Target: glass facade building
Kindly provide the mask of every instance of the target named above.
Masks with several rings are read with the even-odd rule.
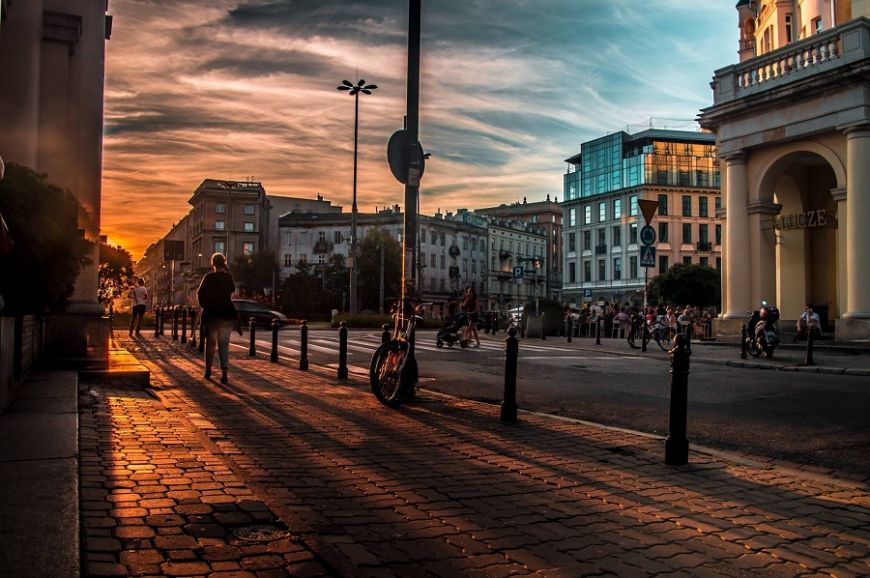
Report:
[[[699,133],[652,129],[631,135],[622,131],[581,144],[581,153],[566,160],[571,165],[564,177],[564,197],[566,201],[609,193],[622,189],[649,185],[718,188],[720,184],[718,161],[715,156],[715,135],[708,133]]]
[[[707,265],[720,260],[720,239],[710,234],[718,223],[714,207],[719,208],[720,175],[714,134],[700,132],[650,129],[633,134],[619,131],[581,144],[580,153],[566,160],[570,168],[564,176],[563,207],[567,248],[563,270],[573,271],[563,285],[565,303],[575,306],[585,302],[605,300],[623,303],[635,299],[646,282],[675,264],[690,263]],[[659,209],[651,223],[658,234],[652,245],[656,252],[649,268],[642,267],[639,230],[645,223],[638,206],[641,199],[656,201]]]

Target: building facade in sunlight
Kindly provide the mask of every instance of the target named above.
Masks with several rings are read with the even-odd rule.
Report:
[[[783,323],[792,326],[808,303],[822,314],[823,330],[833,330],[838,341],[870,339],[870,229],[866,222],[870,204],[870,0],[796,2],[740,0],[737,7],[740,32],[739,63],[716,71],[713,81],[713,105],[701,111],[700,123],[715,132],[723,171],[723,313],[717,328],[721,339],[737,338],[747,310],[757,309],[762,299],[775,303],[781,310]]]
[[[641,299],[644,284],[676,263],[690,263],[714,267],[720,267],[720,225],[716,212],[720,204],[718,163],[715,152],[714,134],[660,129],[649,129],[638,133],[617,132],[582,144],[580,153],[567,159],[569,170],[564,176],[563,224],[564,262],[563,301],[575,308],[586,302],[603,300],[620,303]],[[640,199],[658,201],[658,210],[651,224],[657,234],[651,245],[656,250],[649,268],[642,267],[642,245],[638,231],[646,224],[637,204]]]
[[[84,236],[94,243],[91,265],[84,268],[78,278],[67,315],[52,320],[48,338],[64,342],[63,353],[77,359],[99,359],[105,356],[107,330],[99,320],[103,310],[98,301],[98,286],[103,126],[103,103],[106,41],[111,33],[111,17],[106,14],[108,3],[103,1],[58,0],[3,1],[0,22],[0,156],[6,162],[14,162],[46,174],[49,181],[70,191],[82,204],[78,224]]]
[[[541,281],[544,285],[543,296],[550,299],[561,300],[563,275],[562,210],[557,199],[551,200],[548,194],[545,201],[527,202],[525,197],[521,203],[505,204],[494,207],[475,209],[474,213],[529,223],[535,228],[545,231],[547,238],[547,245],[545,253],[538,266],[538,272],[546,269],[546,277]],[[491,247],[491,252],[494,256],[495,248]]]

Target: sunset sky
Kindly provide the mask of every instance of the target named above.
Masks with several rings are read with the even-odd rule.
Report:
[[[403,201],[403,187],[392,177],[385,158],[388,136],[401,127],[405,110],[408,5],[406,0],[110,0],[115,27],[107,48],[106,108],[102,228],[110,243],[122,245],[138,257],[188,211],[191,192],[205,178],[261,181],[269,194],[312,198],[318,193],[349,210],[352,189],[354,99],[334,88],[343,80],[363,79],[380,87],[370,96],[361,95],[358,202],[361,212]],[[431,155],[421,186],[421,213],[479,207],[561,195],[564,159],[578,152],[581,142],[618,130],[640,131],[654,116],[656,125],[690,129],[699,109],[711,103],[710,83],[714,70],[736,62],[737,32],[735,0],[423,0],[420,142]]]

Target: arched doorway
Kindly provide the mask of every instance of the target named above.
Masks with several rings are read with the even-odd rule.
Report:
[[[839,318],[841,305],[838,301],[838,281],[837,204],[830,192],[838,187],[838,174],[829,161],[818,153],[805,150],[797,150],[780,155],[763,173],[757,191],[759,201],[770,203],[772,208],[770,219],[762,225],[769,233],[760,235],[762,266],[775,269],[762,274],[767,283],[762,283],[762,293],[775,299],[784,320],[796,320],[807,303],[813,304],[824,320],[828,320],[827,330],[832,330],[833,319]]]

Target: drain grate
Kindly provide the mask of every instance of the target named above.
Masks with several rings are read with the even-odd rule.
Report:
[[[270,542],[288,537],[289,533],[287,530],[275,526],[267,525],[253,525],[234,529],[233,534],[240,540],[255,542]]]

